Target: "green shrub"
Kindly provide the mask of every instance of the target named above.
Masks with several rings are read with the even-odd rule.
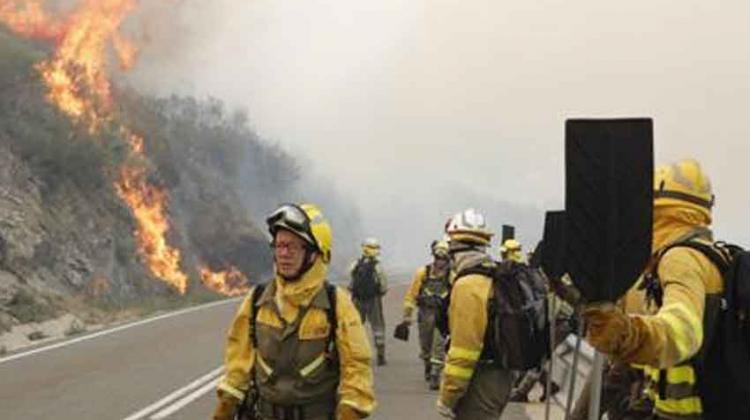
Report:
[[[11,299],[7,306],[7,311],[21,323],[41,322],[55,317],[57,314],[56,308],[36,297],[30,292],[20,288]]]

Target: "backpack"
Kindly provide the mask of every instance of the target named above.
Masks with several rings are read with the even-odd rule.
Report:
[[[380,286],[377,279],[376,267],[378,261],[373,258],[361,257],[358,261],[352,272],[352,297],[357,300],[369,300],[380,295]]]
[[[435,312],[435,327],[444,339],[449,336],[449,311],[452,291],[453,283],[448,281],[447,289],[447,293],[446,298],[440,300],[439,305]]]
[[[669,250],[676,247],[686,247],[699,251],[709,259],[721,272],[724,283],[724,289],[721,296],[721,303],[716,313],[710,315],[708,305],[704,318],[704,342],[698,354],[690,361],[696,373],[697,385],[703,408],[703,418],[707,420],[730,419],[750,419],[750,346],[750,253],[739,246],[718,242],[711,245],[688,239],[671,245],[660,252],[650,274],[651,279],[655,279],[661,257]],[[657,278],[656,284],[646,285],[647,295],[661,307],[662,291]]]
[[[544,279],[539,271],[524,264],[509,261],[501,263],[482,264],[462,270],[456,277],[456,281],[469,274],[479,274],[492,278],[492,290],[488,304],[488,322],[482,359],[492,360],[501,367],[513,370],[527,370],[540,365],[549,352],[549,322],[547,314],[547,293]]]

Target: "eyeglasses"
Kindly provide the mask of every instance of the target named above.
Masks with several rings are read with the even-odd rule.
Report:
[[[272,249],[276,252],[285,251],[295,253],[299,253],[303,251],[308,248],[308,246],[295,243],[288,243],[280,242],[282,243],[275,242],[270,245]]]

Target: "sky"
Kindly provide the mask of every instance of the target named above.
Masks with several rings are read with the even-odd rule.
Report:
[[[614,2],[595,0],[370,0],[183,0],[154,6],[145,17],[149,38],[130,81],[141,89],[162,94],[176,93],[218,97],[233,107],[247,109],[255,130],[303,158],[359,207],[365,232],[382,239],[385,257],[401,268],[424,262],[428,243],[439,236],[445,217],[470,205],[488,213],[489,225],[499,231],[501,224],[517,224],[519,237],[529,246],[541,237],[544,210],[562,208],[564,197],[564,121],[576,117],[653,117],[656,161],[669,161],[691,156],[700,160],[712,178],[717,198],[715,225],[718,236],[750,245],[750,230],[745,217],[750,206],[749,176],[745,171],[750,153],[750,24],[750,3],[745,1],[641,0]]]

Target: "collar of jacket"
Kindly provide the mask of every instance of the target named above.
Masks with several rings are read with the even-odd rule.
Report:
[[[459,273],[468,267],[472,267],[483,263],[492,261],[490,257],[484,252],[474,249],[468,249],[468,250],[455,253],[454,258],[455,273]]]
[[[678,206],[669,206],[667,207],[658,207],[654,208],[652,251],[654,254],[660,251],[664,247],[677,241],[682,240],[695,233],[700,233],[702,237],[709,239],[712,237],[709,227],[710,222],[703,213],[688,207]]]
[[[327,265],[323,263],[318,256],[310,269],[297,280],[292,282],[287,281],[278,275],[276,275],[273,283],[267,292],[261,297],[261,301],[273,298],[282,317],[289,322],[293,321],[296,317],[300,309],[309,306],[318,294],[322,287],[327,275]]]

